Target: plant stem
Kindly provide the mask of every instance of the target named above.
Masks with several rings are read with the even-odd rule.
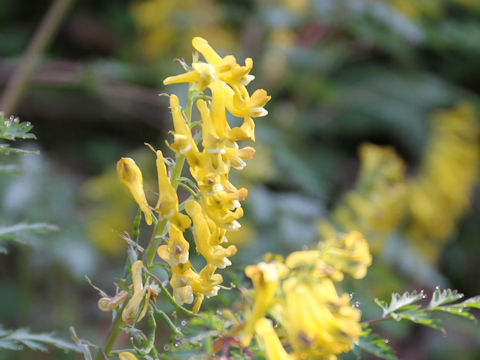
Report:
[[[362,325],[369,325],[380,322],[390,320],[392,319],[389,317],[379,317],[374,319],[366,320],[359,323]]]
[[[198,315],[187,309],[177,303],[169,292],[165,287],[160,279],[153,274],[147,270],[144,271],[159,285],[159,286],[162,292],[170,303],[178,310],[189,316],[193,317],[198,316]]]
[[[25,90],[37,65],[41,55],[45,50],[57,31],[60,25],[64,19],[73,0],[55,0],[42,20],[26,50],[16,70],[8,81],[4,91],[0,100],[0,108],[7,116],[12,114],[15,110],[22,97]]]
[[[121,331],[120,325],[123,323],[121,315],[123,310],[123,306],[122,308],[118,310],[113,322],[109,333],[105,342],[105,344],[103,348],[104,352],[108,357],[109,355],[111,350],[112,350],[117,338]],[[96,360],[103,360],[103,356],[101,352],[99,351],[97,355]]]
[[[163,318],[170,328],[175,335],[178,335],[183,336],[183,334],[179,331],[175,325],[169,317],[164,311],[154,307],[156,313],[157,313]]]

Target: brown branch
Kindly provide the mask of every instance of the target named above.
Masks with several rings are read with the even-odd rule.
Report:
[[[73,0],[55,0],[46,14],[30,42],[18,67],[9,80],[0,100],[0,109],[7,115],[11,115],[14,111],[21,99],[31,77],[37,65],[41,55],[45,50],[55,35],[60,25],[64,19]]]

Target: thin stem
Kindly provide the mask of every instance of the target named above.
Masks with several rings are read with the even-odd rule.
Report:
[[[368,320],[366,320],[359,323],[362,325],[369,325],[380,322],[390,320],[392,319],[389,317],[378,317],[380,318],[376,318]]]
[[[165,321],[168,325],[172,331],[174,335],[184,336],[183,335],[183,333],[179,331],[175,325],[169,317],[164,311],[157,308],[156,306],[152,305],[152,306],[157,314],[159,314]]]
[[[156,276],[147,270],[144,271],[151,277],[159,286],[162,292],[170,303],[178,310],[189,316],[195,317],[198,316],[198,315],[187,309],[177,303],[169,292],[165,287],[160,279]]]
[[[121,332],[121,330],[120,326],[123,322],[121,314],[122,314],[123,308],[122,306],[122,308],[118,310],[113,322],[109,333],[105,342],[105,344],[103,348],[104,352],[107,356],[108,357],[115,343],[118,336]],[[99,351],[97,355],[96,360],[104,360],[103,355],[101,351]]]
[[[64,19],[73,0],[55,0],[42,20],[26,50],[16,70],[7,83],[3,94],[0,100],[0,109],[7,115],[11,115],[15,110],[19,103],[37,65],[41,55],[45,50],[53,38],[60,25]]]
[[[153,261],[155,257],[155,251],[156,243],[155,236],[163,234],[168,222],[169,221],[165,219],[160,221],[155,225],[155,226],[152,232],[151,238],[146,249],[145,254],[147,268],[150,269],[153,263]]]

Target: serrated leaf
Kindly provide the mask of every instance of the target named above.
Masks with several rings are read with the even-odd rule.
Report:
[[[470,298],[459,304],[457,305],[460,305],[465,308],[473,308],[480,309],[480,296],[476,296],[471,298]]]
[[[15,225],[0,227],[0,238],[8,240],[11,240],[10,235],[15,233],[22,232],[33,232],[42,233],[50,231],[56,231],[59,229],[58,226],[46,223],[34,223],[32,224],[20,223]]]
[[[447,312],[447,313],[465,318],[473,321],[475,318],[472,314],[467,311],[465,311],[465,308],[455,304],[456,305],[444,306],[438,307],[431,310],[438,311]]]
[[[372,332],[370,328],[366,327],[363,330],[359,339],[355,346],[362,350],[382,359],[391,360],[398,360],[392,348],[388,345],[388,341],[379,337],[379,336]]]
[[[28,150],[16,148],[14,148],[7,144],[0,144],[0,154],[9,155],[10,153],[26,155],[31,154],[38,155],[40,152],[37,150]]]
[[[413,304],[421,300],[424,296],[423,291],[419,292],[414,291],[410,293],[406,292],[401,295],[397,293],[392,293],[392,297],[389,305],[385,302],[377,299],[375,299],[375,303],[383,310],[383,317],[388,317],[392,312],[411,310],[419,307]]]
[[[402,320],[406,320],[429,327],[434,328],[432,329],[443,331],[443,328],[441,327],[441,323],[438,319],[432,318],[429,313],[422,309],[417,308],[411,310],[401,311],[397,313],[391,313],[391,317],[398,321]]]
[[[433,309],[437,307],[442,305],[451,303],[463,298],[463,294],[460,293],[456,290],[447,289],[441,290],[438,288],[436,288],[432,296],[432,298],[427,308],[429,309]]]
[[[10,140],[14,140],[18,138],[25,139],[36,139],[35,135],[30,132],[33,127],[30,122],[20,122],[17,117],[12,116],[7,119],[3,114],[0,114],[0,138]]]
[[[27,347],[33,350],[43,351],[47,351],[48,349],[45,345],[51,346],[65,350],[70,350],[78,352],[81,350],[75,345],[62,339],[56,338],[52,333],[31,333],[29,329],[25,328],[21,328],[14,330],[5,330],[1,327],[2,331],[0,337],[0,348],[12,350],[20,350],[25,347]]]

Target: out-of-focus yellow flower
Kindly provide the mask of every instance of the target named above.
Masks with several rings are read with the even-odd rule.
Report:
[[[339,239],[330,239],[320,243],[320,247],[322,254],[322,260],[332,268],[342,273],[348,274],[356,279],[361,279],[366,275],[367,269],[371,264],[372,260],[367,242],[361,233],[354,231],[343,236]]]
[[[146,199],[143,187],[143,181],[142,174],[140,170],[132,158],[121,158],[117,163],[117,173],[121,183],[128,188],[137,203],[144,214],[147,225],[152,225],[152,217],[151,213],[150,208]]]
[[[475,183],[480,159],[479,140],[479,131],[474,107],[468,103],[462,103],[450,110],[439,111],[435,113],[432,122],[432,134],[421,165],[417,175],[409,184],[409,208],[410,214],[407,232],[409,240],[420,252],[423,257],[432,262],[436,260],[446,240],[453,230],[457,220],[469,206],[469,198]]]
[[[138,313],[137,321],[140,321],[144,317],[146,312],[148,308],[150,295],[150,287],[143,287],[142,273],[143,265],[142,261],[138,260],[132,264],[131,269],[133,288],[133,294],[124,309],[122,313],[122,320],[126,323],[130,323],[136,319]],[[138,315],[142,301],[144,301],[144,305],[139,314]]]
[[[385,238],[398,227],[405,214],[407,195],[407,186],[404,174],[405,170],[404,162],[391,147],[368,144],[362,144],[359,150],[361,164],[359,177],[355,189],[347,193],[342,202],[333,209],[332,218],[334,224],[330,224],[323,218],[318,227],[320,234],[323,238],[331,238],[336,232],[335,225],[343,231],[352,231],[357,230],[366,235],[372,252],[377,253],[383,249]]]
[[[297,359],[336,359],[335,355],[349,351],[352,345],[358,338],[361,331],[360,322],[360,311],[351,306],[349,295],[345,293],[339,298],[332,282],[328,278],[320,281],[305,282],[299,281],[295,278],[290,278],[283,282],[283,290],[285,294],[285,302],[282,310],[288,337]]]
[[[286,258],[285,263],[288,268],[294,270],[299,270],[308,273],[317,278],[328,277],[335,281],[342,281],[345,273],[356,279],[362,278],[366,275],[367,269],[371,264],[372,259],[369,250],[367,242],[359,232],[354,231],[339,238],[335,238],[319,242],[319,250],[308,250],[293,252]]]
[[[255,329],[256,333],[260,336],[265,347],[266,352],[267,360],[294,360],[294,357],[290,356],[285,350],[269,320],[265,318],[262,318],[257,321]]]
[[[138,360],[137,357],[133,354],[129,352],[121,352],[119,355],[119,360]]]
[[[250,342],[258,320],[263,317],[270,306],[281,279],[285,277],[288,273],[288,269],[282,263],[278,262],[266,263],[263,262],[259,264],[247,266],[245,273],[252,281],[255,289],[254,298],[254,302],[252,311],[249,315],[244,328],[244,335],[242,339],[242,345],[247,347]]]
[[[442,2],[435,0],[385,0],[388,2],[400,12],[409,17],[415,19],[421,16],[428,16],[432,17],[440,15],[443,11],[443,7]]]

